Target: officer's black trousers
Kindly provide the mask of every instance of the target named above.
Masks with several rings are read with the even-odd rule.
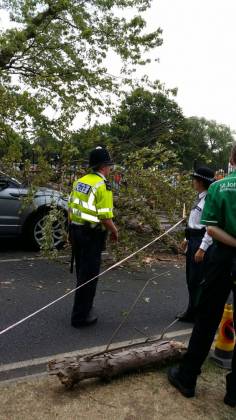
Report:
[[[71,232],[71,237],[73,250],[75,257],[77,281],[77,287],[83,284],[94,277],[99,275],[101,260],[101,255],[104,245],[106,232],[102,231],[101,228],[92,228],[86,225],[81,226],[77,225],[72,225]],[[88,315],[92,307],[95,295],[98,278],[95,279],[95,280],[75,292],[74,302],[71,319],[71,322],[75,324],[79,321],[84,320]]]
[[[194,236],[194,237],[190,236],[188,242],[188,247],[186,255],[186,277],[189,295],[189,303],[187,311],[189,315],[195,316],[196,308],[198,304],[201,290],[201,286],[200,285],[203,279],[203,276],[207,262],[210,250],[209,248],[205,255],[204,261],[200,263],[196,263],[194,259],[195,254],[199,248],[201,244],[202,240],[202,236]]]
[[[209,352],[224,311],[224,306],[231,291],[233,291],[234,297],[234,322],[236,326],[236,250],[221,244],[213,245],[212,253],[206,269],[205,282],[198,308],[195,323],[187,352],[180,367],[180,373],[191,382],[191,377],[193,382],[197,375],[201,373],[201,367]],[[236,390],[236,347],[233,355],[231,379]]]

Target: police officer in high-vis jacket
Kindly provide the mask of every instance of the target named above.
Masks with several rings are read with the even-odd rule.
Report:
[[[77,279],[77,287],[85,283],[92,278],[97,277],[94,281],[76,291],[71,318],[71,325],[76,328],[92,325],[98,320],[93,310],[93,302],[95,295],[101,260],[101,254],[106,240],[107,232],[111,232],[111,239],[117,242],[118,238],[117,229],[112,220],[113,216],[113,197],[110,185],[107,179],[113,163],[107,150],[103,148],[99,147],[90,152],[89,165],[92,170],[90,173],[75,181],[70,197],[69,204],[69,213],[72,247],[75,258]]]
[[[208,263],[205,275],[205,280],[202,286],[202,293],[199,304],[194,327],[187,351],[182,362],[178,368],[171,367],[168,374],[169,380],[185,397],[193,397],[195,394],[195,389],[198,375],[200,375],[202,365],[206,358],[210,349],[223,314],[225,304],[230,293],[232,291],[234,295],[234,304],[236,304],[236,248],[234,244],[236,237],[236,142],[231,153],[230,163],[234,167],[234,171],[226,177],[212,184],[209,188],[204,209],[201,219],[201,223],[207,226],[208,233],[218,240],[214,243],[210,260]],[[235,346],[232,362],[232,369],[226,378],[226,391],[224,402],[228,405],[236,408],[236,348]],[[234,323],[236,324],[236,309],[234,305]],[[225,236],[231,235],[231,241],[225,240]],[[217,233],[218,230],[223,232],[223,235]]]

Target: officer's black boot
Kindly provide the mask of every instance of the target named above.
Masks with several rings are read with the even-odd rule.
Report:
[[[232,407],[236,407],[236,382],[232,380],[232,375],[230,372],[226,377],[226,394],[224,399],[224,403]]]
[[[75,328],[86,327],[92,325],[96,323],[98,318],[97,318],[96,314],[95,314],[93,309],[91,309],[89,313],[85,316],[80,316],[80,318],[75,321],[76,320],[73,320],[71,321],[71,325]]]
[[[183,322],[194,323],[195,319],[194,313],[190,310],[189,309],[184,312],[177,315],[176,318],[178,318],[179,321]]]
[[[171,367],[168,371],[168,379],[170,383],[182,393],[186,398],[190,398],[195,396],[195,389],[196,385],[197,377],[192,375],[188,375],[179,368],[175,367]]]

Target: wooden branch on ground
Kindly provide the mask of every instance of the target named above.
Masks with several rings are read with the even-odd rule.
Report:
[[[142,369],[149,367],[159,367],[168,362],[180,360],[186,351],[184,344],[176,341],[158,341],[147,344],[147,343],[131,345],[124,348],[111,350],[106,353],[94,354],[86,356],[71,357],[60,360],[53,360],[49,362],[48,367],[50,375],[57,375],[59,379],[67,388],[71,388],[76,384],[86,379],[93,378],[99,378],[108,380],[115,376]]]

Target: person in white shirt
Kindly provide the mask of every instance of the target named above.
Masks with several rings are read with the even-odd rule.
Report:
[[[198,193],[197,199],[191,211],[185,233],[186,233],[186,237],[182,244],[182,248],[186,253],[186,277],[189,294],[189,302],[187,310],[184,313],[177,315],[179,320],[185,322],[194,322],[195,314],[201,291],[201,283],[203,279],[204,267],[207,261],[210,248],[213,242],[212,237],[207,232],[205,226],[200,223],[202,213],[204,206],[208,188],[214,180],[215,182],[214,173],[210,168],[204,167],[200,167],[192,174],[193,182],[193,187]]]

